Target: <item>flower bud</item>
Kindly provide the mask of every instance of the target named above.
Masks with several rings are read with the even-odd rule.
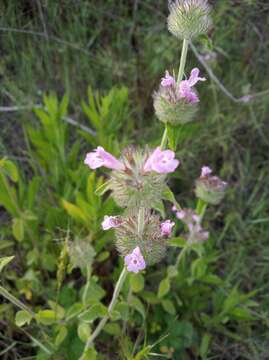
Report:
[[[211,169],[207,167],[203,167],[202,169],[201,176],[196,181],[195,193],[198,198],[210,204],[215,205],[219,204],[223,198],[225,194],[225,191],[227,187],[227,183],[221,180],[219,177],[211,175]]]
[[[116,239],[116,246],[121,255],[125,257],[129,255],[136,255],[132,252],[138,247],[146,265],[151,265],[160,261],[164,257],[166,250],[166,246],[167,236],[162,234],[161,222],[158,216],[146,208],[142,213],[142,220],[140,211],[132,209],[129,213],[122,217],[122,224],[115,229]],[[141,224],[139,225],[141,221],[143,225],[141,230]],[[126,258],[131,261],[133,258]]]
[[[168,17],[168,29],[172,34],[178,38],[183,39],[187,39],[189,40],[194,38],[201,34],[207,33],[212,23],[210,15],[211,8],[206,0],[176,0],[169,2],[169,7],[170,13]]]

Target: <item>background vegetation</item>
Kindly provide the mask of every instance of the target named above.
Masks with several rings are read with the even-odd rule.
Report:
[[[37,314],[35,320],[1,298],[0,311],[0,357],[4,359],[78,359],[94,320],[104,312],[111,295],[121,264],[113,245],[113,233],[103,233],[99,227],[103,216],[118,211],[110,197],[101,198],[94,193],[104,180],[102,171],[96,175],[83,166],[84,153],[99,144],[116,155],[127,144],[154,144],[153,140],[161,137],[162,127],[153,115],[152,94],[165,70],[179,62],[179,44],[166,30],[167,5],[165,0],[107,1],[68,0],[52,1],[2,0],[1,4],[0,39],[1,112],[0,167],[0,256],[16,256],[1,272],[1,284]],[[130,276],[115,315],[96,344],[97,355],[92,353],[90,359],[144,359],[150,351],[175,359],[268,359],[269,349],[268,313],[269,309],[269,258],[268,117],[268,57],[268,23],[269,3],[258,0],[213,1],[214,27],[208,37],[202,37],[195,45],[200,54],[214,54],[208,64],[227,89],[237,98],[247,94],[264,92],[245,105],[225,95],[190,51],[187,72],[196,65],[208,79],[206,86],[200,86],[201,101],[199,115],[195,124],[186,127],[180,136],[177,156],[183,163],[171,182],[178,199],[186,206],[194,206],[193,185],[202,165],[208,164],[230,184],[227,197],[220,207],[209,209],[205,222],[212,235],[203,260],[194,257],[191,267],[184,261],[178,274],[171,275],[172,281],[160,291],[157,286],[165,276],[167,265],[172,263],[179,249],[171,247],[162,265],[152,269],[144,276]],[[186,204],[186,196],[192,199]]]

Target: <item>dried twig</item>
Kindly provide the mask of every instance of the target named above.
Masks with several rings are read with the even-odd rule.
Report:
[[[4,107],[0,107],[0,112],[11,112],[22,111],[26,111],[30,110],[34,108],[42,108],[42,105],[40,104],[35,104],[35,105],[15,106]],[[96,136],[96,132],[92,129],[78,122],[72,118],[70,117],[63,117],[63,120],[69,124],[70,124],[77,127],[93,136]]]

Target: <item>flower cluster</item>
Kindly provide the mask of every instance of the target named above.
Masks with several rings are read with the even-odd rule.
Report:
[[[142,214],[142,218],[139,219],[139,213],[134,210],[129,211],[127,215],[123,216],[105,216],[102,226],[104,231],[115,227],[116,241],[117,250],[125,257],[125,262],[132,270],[127,270],[135,272],[142,270],[141,266],[146,264],[150,265],[160,261],[165,254],[166,246],[166,239],[171,235],[173,227],[175,223],[169,220],[161,222],[158,216],[148,209],[143,209]],[[142,229],[140,229],[139,222],[140,221],[142,225]]]
[[[207,240],[209,236],[209,232],[206,231],[202,228],[201,223],[201,218],[194,210],[185,208],[179,211],[175,210],[176,212],[176,217],[182,221],[187,227],[188,231],[188,233],[186,236],[187,242],[190,244],[199,243]]]
[[[107,190],[112,190],[112,196],[118,205],[125,208],[133,207],[148,206],[148,204],[155,203],[161,200],[162,194],[166,185],[166,175],[174,171],[178,167],[179,162],[175,157],[175,153],[170,150],[162,150],[158,147],[153,151],[130,148],[123,151],[121,158],[117,159],[102,148],[99,147],[95,150],[87,154],[85,162],[90,168],[94,169],[97,167],[104,166],[113,170],[110,175],[110,179],[107,183]]]
[[[227,187],[227,183],[216,176],[211,175],[212,171],[208,166],[204,166],[201,170],[201,175],[196,181],[195,192],[197,197],[202,200],[209,204],[216,205],[220,203],[224,196]]]
[[[192,69],[189,79],[180,81],[178,85],[175,79],[167,70],[165,76],[161,81],[159,90],[153,94],[154,102],[154,106],[156,114],[159,120],[165,123],[170,123],[173,125],[184,124],[193,120],[193,117],[197,110],[197,103],[199,102],[199,98],[197,92],[193,87],[200,81],[205,81],[205,77],[199,77],[199,69],[197,68]]]
[[[174,1],[170,1],[169,6],[170,13],[168,19],[168,29],[172,34],[178,38],[183,39],[187,39],[189,40],[194,38],[201,34],[206,33],[209,29],[211,25],[211,21],[210,14],[211,9],[207,1],[208,0],[176,0]]]
[[[166,175],[174,171],[178,167],[179,162],[175,157],[175,153],[170,150],[162,150],[158,147],[152,151],[129,148],[124,151],[120,159],[116,158],[101,147],[99,147],[86,155],[85,162],[92,170],[102,166],[112,169],[106,188],[112,190],[112,196],[117,203],[122,207],[127,208],[124,216],[105,216],[102,225],[103,230],[115,229],[117,250],[124,256],[128,271],[137,272],[144,269],[148,265],[156,263],[165,255],[166,243],[166,239],[171,235],[172,229],[175,223],[169,220],[161,222],[158,216],[150,210],[153,205],[162,199],[163,193],[166,187]]]

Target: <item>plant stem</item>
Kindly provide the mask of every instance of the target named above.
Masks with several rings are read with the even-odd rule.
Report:
[[[175,267],[178,268],[180,262],[186,252],[188,248],[188,246],[185,246],[178,255],[176,260]]]
[[[168,131],[167,126],[166,126],[163,134],[160,146],[160,149],[163,150],[165,149],[167,142],[167,135]]]
[[[186,39],[184,39],[183,42],[181,54],[180,63],[177,80],[177,84],[178,86],[183,77],[186,61],[188,49],[188,45],[189,41]],[[162,150],[166,147],[167,141],[167,137],[168,133],[167,126],[166,126],[163,134],[160,146],[160,149]]]
[[[201,219],[201,221],[204,215],[208,204],[204,201],[202,199],[198,199],[197,205],[196,208],[196,212],[200,217]]]
[[[16,306],[22,310],[26,311],[29,314],[34,318],[35,317],[35,313],[29,308],[19,300],[7,291],[4,287],[0,286],[0,295],[1,295]]]
[[[188,49],[188,43],[189,43],[187,39],[184,39],[183,42],[181,54],[180,64],[178,74],[177,80],[177,84],[178,86],[181,80],[182,82],[185,67],[187,55]]]
[[[126,268],[124,267],[122,271],[115,287],[111,302],[110,303],[108,309],[108,315],[106,316],[101,320],[96,328],[88,340],[85,346],[83,354],[80,360],[83,360],[84,355],[91,346],[96,337],[97,337],[102,330],[109,318],[109,316],[113,310],[115,306],[120,292],[124,283],[127,273],[128,273]]]

